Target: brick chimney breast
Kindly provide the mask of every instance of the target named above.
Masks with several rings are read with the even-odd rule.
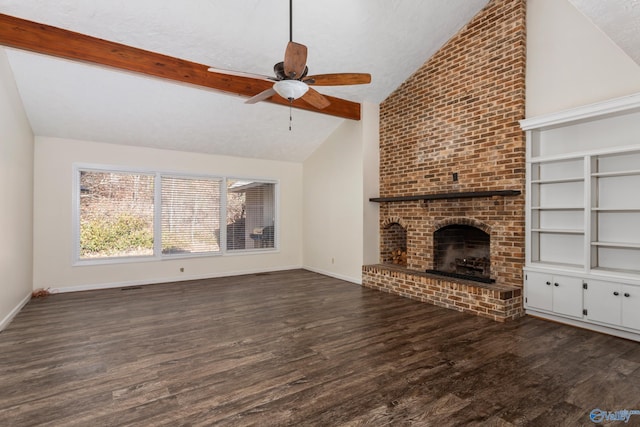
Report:
[[[433,232],[446,225],[456,223],[472,225],[490,234],[491,244],[491,275],[495,282],[493,290],[508,295],[511,290],[521,290],[525,250],[525,136],[518,123],[525,115],[525,69],[526,63],[525,28],[526,0],[493,0],[380,105],[380,197],[395,197],[454,192],[471,192],[501,190],[519,190],[522,194],[512,197],[487,197],[380,203],[380,246],[385,246],[384,231],[394,223],[406,231],[407,265],[399,267],[404,274],[413,275],[433,267],[434,258]],[[513,318],[521,314],[521,291],[500,314],[495,306],[474,310],[465,308],[465,304],[483,308],[477,303],[466,302],[454,307],[451,300],[440,304],[497,319]],[[384,289],[417,299],[435,303],[426,290],[414,286],[413,294],[399,288],[397,282]],[[368,284],[370,273],[365,265],[362,284],[380,287],[380,280]],[[451,286],[459,288],[459,283],[451,282]],[[381,253],[389,249],[381,247]]]

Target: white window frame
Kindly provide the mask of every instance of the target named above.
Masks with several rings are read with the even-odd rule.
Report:
[[[148,262],[175,259],[250,255],[254,254],[279,252],[280,230],[279,212],[280,208],[280,189],[279,180],[239,176],[226,176],[203,174],[191,174],[182,172],[164,171],[119,166],[79,163],[74,163],[72,168],[73,172],[72,189],[72,266],[81,266],[111,264]],[[153,232],[154,236],[153,255],[114,257],[84,259],[80,258],[80,201],[81,197],[80,182],[80,174],[83,171],[110,173],[122,173],[154,175],[154,217]],[[192,253],[162,254],[162,215],[161,180],[162,176],[169,177],[214,180],[220,181],[221,188],[220,197],[220,250],[216,252],[198,253]],[[274,222],[275,228],[273,248],[256,248],[227,250],[226,234],[227,208],[227,180],[243,180],[274,184]]]

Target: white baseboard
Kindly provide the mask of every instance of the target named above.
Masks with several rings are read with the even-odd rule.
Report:
[[[304,269],[307,270],[324,275],[338,279],[354,283],[362,286],[362,277],[353,277],[342,275],[316,268],[307,266],[303,266]]]
[[[0,321],[0,331],[4,330],[25,305],[28,303],[31,298],[31,291],[26,297],[21,300],[15,308]]]
[[[54,288],[48,289],[52,293],[60,293],[75,292],[116,288],[134,286],[141,286],[154,284],[175,282],[195,280],[200,280],[212,278],[226,277],[271,272],[299,269],[304,267],[297,265],[295,266],[286,266],[271,268],[265,268],[237,271],[214,273],[210,273],[202,275],[193,275],[187,276],[183,275],[167,278],[147,279],[135,281],[129,281],[105,283]]]

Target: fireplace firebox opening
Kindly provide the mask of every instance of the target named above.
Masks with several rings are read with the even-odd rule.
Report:
[[[434,232],[434,269],[426,272],[452,277],[490,283],[496,281],[490,278],[490,235],[484,231],[474,226],[462,224],[453,224],[442,227]]]

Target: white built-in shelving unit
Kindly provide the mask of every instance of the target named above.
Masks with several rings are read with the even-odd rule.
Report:
[[[521,121],[521,126],[527,133],[527,190],[525,288],[525,308],[528,313],[640,341],[640,93],[622,98]]]

